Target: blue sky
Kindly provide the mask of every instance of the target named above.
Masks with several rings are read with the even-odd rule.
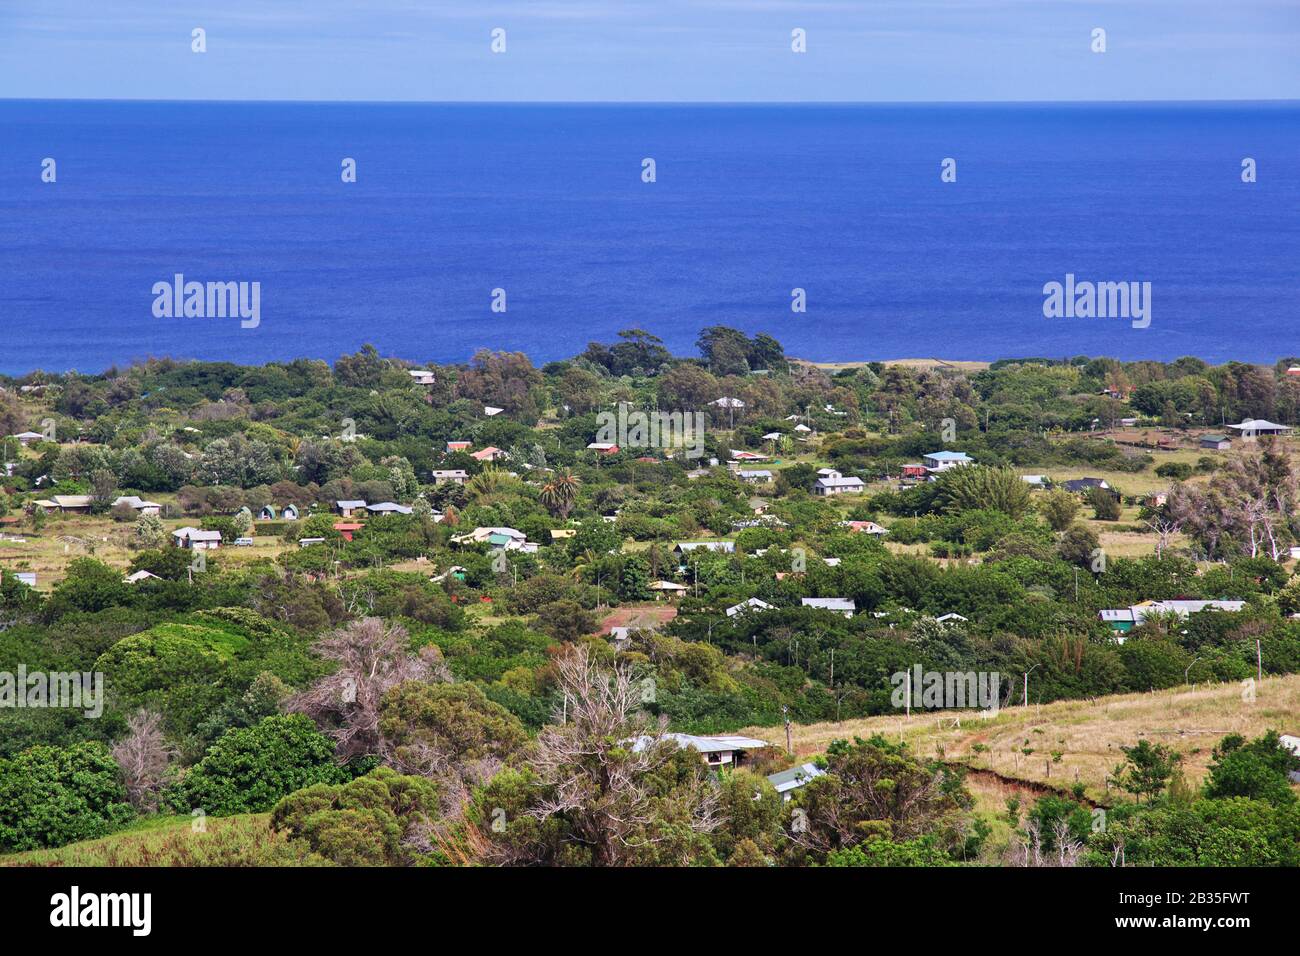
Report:
[[[655,101],[900,101],[1300,99],[1300,0],[638,0],[0,0],[0,97],[200,99]],[[189,35],[196,26],[207,30],[208,53],[192,54]],[[789,35],[796,26],[807,31],[808,53],[792,54]],[[507,51],[496,56],[489,50],[490,30],[506,29]],[[1107,30],[1107,53],[1090,52],[1090,33],[1096,26]]]

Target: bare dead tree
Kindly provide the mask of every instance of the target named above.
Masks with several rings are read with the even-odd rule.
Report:
[[[1156,555],[1158,560],[1162,560],[1164,551],[1168,549],[1171,539],[1181,530],[1182,524],[1181,520],[1172,519],[1159,514],[1144,522],[1157,536]]]
[[[1066,821],[1058,819],[1052,829],[1053,840],[1049,844],[1043,839],[1039,823],[1033,819],[1025,824],[1024,832],[1010,849],[1009,861],[1012,866],[1025,867],[1077,867],[1083,848],[1083,843],[1073,837]]]
[[[179,752],[167,742],[162,730],[162,715],[156,712],[141,709],[127,719],[128,735],[113,745],[111,752],[122,771],[129,802],[141,813],[151,813],[157,810],[159,794],[165,781],[168,763]]]
[[[531,767],[544,787],[541,799],[527,812],[539,820],[563,815],[575,839],[591,848],[595,865],[622,865],[633,861],[637,850],[661,840],[654,825],[663,810],[660,797],[653,793],[650,777],[671,759],[678,744],[664,737],[664,722],[654,722],[640,711],[640,684],[627,667],[604,668],[593,661],[585,647],[574,647],[557,661],[558,680],[565,699],[562,724],[549,725],[541,731]],[[704,779],[702,767],[697,784],[674,794],[679,809],[695,832],[710,832],[721,823],[717,790]]]
[[[338,663],[338,668],[289,701],[287,709],[307,714],[335,740],[337,757],[344,762],[362,756],[383,756],[385,752],[379,726],[382,699],[387,691],[406,681],[449,681],[451,677],[436,648],[423,648],[419,654],[410,653],[408,632],[399,625],[387,626],[380,618],[366,618],[350,623],[330,633],[316,643],[315,650],[321,657]]]

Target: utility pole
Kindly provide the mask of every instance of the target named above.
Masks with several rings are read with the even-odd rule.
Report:
[[[1185,670],[1185,684],[1189,684],[1189,677],[1190,667],[1194,665],[1200,658],[1198,656],[1191,661]]]
[[[1257,650],[1257,680],[1262,681],[1262,652],[1260,639],[1257,638],[1256,642]]]
[[[1024,696],[1023,705],[1028,706],[1028,677],[1030,672],[1041,665],[1036,664],[1024,673]]]
[[[791,722],[788,716],[788,706],[783,705],[782,710],[784,719],[787,747],[787,752],[793,755],[791,735]]]

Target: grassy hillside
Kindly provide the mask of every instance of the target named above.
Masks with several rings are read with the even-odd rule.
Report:
[[[32,851],[0,857],[0,866],[73,866],[96,867],[127,866],[288,866],[305,864],[304,854],[269,829],[269,813],[206,819],[203,831],[196,831],[190,817],[160,817],[148,819],[134,828],[102,838],[68,845],[57,849]]]
[[[910,719],[900,715],[792,727],[794,750],[801,756],[819,753],[835,738],[869,737],[874,734],[907,741],[919,754],[944,757],[1012,780],[1068,788],[1077,780],[1086,786],[1088,798],[1107,804],[1117,796],[1108,792],[1105,777],[1123,759],[1120,746],[1131,746],[1143,737],[1183,753],[1183,768],[1189,782],[1196,785],[1204,778],[1214,744],[1231,732],[1254,738],[1269,729],[1300,733],[1300,674],[1265,679],[1256,685],[1254,702],[1243,701],[1243,688],[1236,682],[1076,701],[1064,701],[1038,706],[1004,708],[992,719],[980,719],[977,711],[914,712]],[[741,732],[777,743],[784,743],[783,727],[751,727]]]

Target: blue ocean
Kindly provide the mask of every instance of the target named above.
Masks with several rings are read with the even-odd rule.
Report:
[[[691,354],[698,329],[716,323],[777,336],[790,355],[821,361],[931,357],[957,359],[1089,355],[1271,362],[1300,352],[1300,104],[970,105],[478,105],[1,101],[0,111],[0,372],[101,370],[151,355],[258,363],[304,356],[331,359],[371,342],[383,353],[421,361],[464,361],[481,347],[525,351],[537,362],[566,357],[629,326],[651,330],[680,354]],[[1137,329],[1125,318],[1044,318],[1044,285],[1069,274],[1088,281],[1151,283],[1150,325]],[[155,317],[153,286],[180,273],[189,281],[260,282],[260,324],[243,329],[238,318]],[[342,182],[342,159],[356,160],[356,183]],[[956,159],[956,182],[941,181],[941,162]],[[790,309],[795,288],[806,290],[806,312]],[[1257,182],[1242,182],[1244,158],[1254,159]],[[492,311],[493,289],[505,289],[506,312]],[[56,161],[56,182],[41,181],[45,158]],[[641,181],[645,158],[654,159],[656,182]]]

